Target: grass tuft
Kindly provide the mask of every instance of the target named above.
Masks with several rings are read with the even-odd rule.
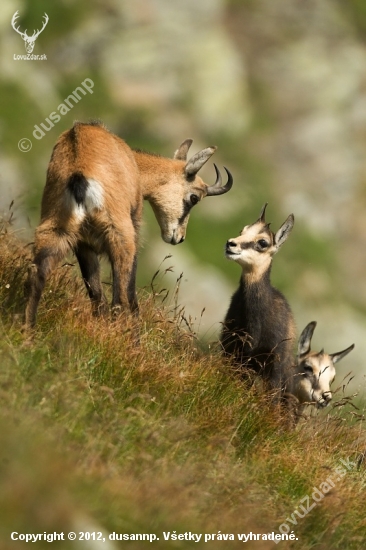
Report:
[[[282,413],[273,406],[259,384],[240,381],[218,349],[203,349],[178,299],[179,282],[171,298],[162,287],[164,268],[153,279],[150,290],[140,291],[140,319],[94,319],[76,268],[69,264],[59,267],[48,281],[40,306],[37,326],[32,344],[25,346],[21,330],[24,305],[23,286],[30,259],[29,250],[12,234],[8,224],[0,225],[0,302],[1,306],[0,377],[0,537],[2,548],[19,549],[25,543],[10,541],[10,532],[95,531],[125,533],[157,533],[156,548],[190,548],[190,541],[164,541],[162,532],[234,533],[236,541],[215,541],[216,548],[241,547],[237,534],[278,532],[279,526],[286,522],[299,540],[280,543],[282,548],[359,549],[366,535],[364,491],[365,479],[364,455],[366,441],[362,415],[342,384],[335,405],[323,414],[300,423],[295,431],[288,429]],[[290,515],[330,476],[335,484],[304,518]],[[276,548],[274,542],[251,542],[254,548]],[[52,543],[57,548],[76,548],[71,542]],[[136,541],[113,544],[113,548],[135,546]],[[351,466],[340,476],[341,459]],[[40,541],[36,548],[48,547],[49,543]],[[196,547],[207,547],[201,540]]]

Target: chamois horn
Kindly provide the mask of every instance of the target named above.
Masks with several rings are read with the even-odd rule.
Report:
[[[224,168],[227,174],[228,178],[227,183],[222,187],[222,178],[219,169],[214,162],[214,166],[216,173],[216,181],[212,186],[208,186],[207,191],[207,196],[212,196],[224,194],[228,192],[231,188],[233,184],[233,179],[232,175],[229,170],[225,166]]]

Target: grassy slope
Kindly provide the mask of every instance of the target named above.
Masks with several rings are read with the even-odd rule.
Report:
[[[91,319],[84,291],[71,266],[60,267],[48,285],[39,312],[39,323],[33,345],[27,347],[21,334],[22,283],[29,258],[27,250],[7,232],[4,224],[0,237],[0,304],[1,308],[0,373],[0,533],[1,548],[23,548],[26,544],[9,541],[9,532],[97,531],[127,533],[155,533],[161,537],[155,548],[191,548],[192,542],[163,542],[163,531],[214,533],[278,532],[278,527],[310,493],[330,476],[336,479],[335,469],[341,458],[356,459],[364,449],[363,424],[351,421],[344,406],[335,407],[326,415],[304,424],[295,431],[286,430],[277,411],[273,412],[257,385],[247,388],[233,375],[216,350],[200,350],[191,330],[184,330],[184,312],[176,308],[176,298],[163,300],[164,293],[141,293],[140,346],[135,343],[131,322],[113,323]],[[366,534],[364,485],[365,473],[363,465],[346,474],[318,505],[294,527],[298,541],[281,543],[279,548],[360,549]],[[252,542],[245,545],[258,549],[278,548],[273,542]],[[218,548],[240,548],[243,542],[210,543]],[[81,543],[53,543],[53,548],[85,548]],[[122,542],[112,547],[137,548],[150,543]],[[46,547],[46,543],[37,543],[37,548]],[[210,547],[202,542],[194,545]]]

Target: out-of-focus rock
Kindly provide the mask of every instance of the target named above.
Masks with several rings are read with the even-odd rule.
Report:
[[[112,37],[103,52],[103,69],[112,91],[113,96],[123,104],[154,109],[158,117],[163,116],[173,107],[180,106],[188,116],[193,117],[196,126],[206,132],[230,131],[235,134],[246,128],[250,117],[250,110],[247,102],[245,68],[223,24],[224,3],[220,0],[198,2],[191,0],[178,4],[163,0],[152,0],[148,3],[139,1],[121,3],[119,7],[123,24],[122,29]],[[176,120],[169,120],[172,125],[176,125]]]

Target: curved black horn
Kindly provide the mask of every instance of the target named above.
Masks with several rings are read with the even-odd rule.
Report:
[[[207,191],[207,196],[211,196],[220,195],[228,192],[231,188],[233,184],[233,179],[232,175],[229,170],[225,166],[224,168],[227,174],[228,178],[227,183],[222,187],[222,180],[220,172],[215,163],[214,166],[216,173],[216,181],[212,186],[208,186]]]

